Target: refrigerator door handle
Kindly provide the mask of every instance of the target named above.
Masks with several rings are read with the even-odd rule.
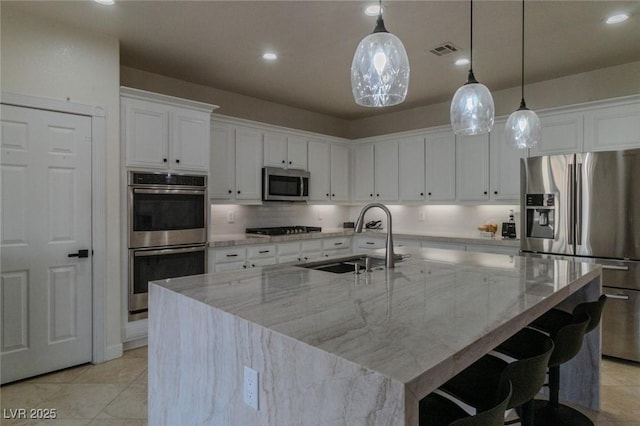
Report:
[[[612,270],[628,271],[630,270],[629,266],[613,265],[601,265],[603,270],[605,269]]]
[[[629,296],[627,295],[623,295],[611,294],[605,293],[605,296],[610,299],[625,300],[629,300]]]
[[[568,239],[569,245],[573,246],[575,243],[574,235],[575,219],[575,173],[574,175],[575,168],[575,164],[568,164],[568,181],[569,195],[567,217]]]
[[[575,180],[576,184],[576,190],[575,213],[576,243],[575,241],[576,246],[581,245],[582,243],[582,200],[583,196],[582,175],[582,163],[576,163],[576,176]]]

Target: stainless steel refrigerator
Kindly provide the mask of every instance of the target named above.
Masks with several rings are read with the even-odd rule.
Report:
[[[603,268],[603,289],[608,298],[602,320],[603,354],[640,362],[640,149],[629,150],[534,157],[521,160],[521,213],[521,250],[525,252],[578,257],[582,260],[600,263]]]

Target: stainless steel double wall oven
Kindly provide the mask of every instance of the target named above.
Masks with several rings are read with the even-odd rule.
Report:
[[[129,316],[131,320],[146,317],[148,304],[148,281],[206,273],[207,211],[207,177],[202,175],[188,175],[165,173],[135,172],[131,170],[128,174],[128,236],[129,258]]]

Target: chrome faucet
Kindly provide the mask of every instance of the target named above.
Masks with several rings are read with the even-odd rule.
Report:
[[[364,216],[367,211],[373,207],[377,207],[381,209],[385,212],[387,220],[386,252],[385,259],[385,264],[387,268],[394,268],[395,262],[395,255],[393,251],[392,226],[392,220],[391,213],[386,206],[380,203],[369,203],[363,207],[355,224],[354,229],[354,233],[362,233],[364,221]]]

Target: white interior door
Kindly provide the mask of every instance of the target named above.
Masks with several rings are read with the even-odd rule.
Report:
[[[91,253],[91,117],[3,105],[1,109],[1,147],[0,170],[2,205],[0,238],[1,276],[0,301],[2,326],[1,347],[1,382],[5,383],[91,361],[92,353],[92,300],[91,259],[80,256],[68,257],[84,249]]]

